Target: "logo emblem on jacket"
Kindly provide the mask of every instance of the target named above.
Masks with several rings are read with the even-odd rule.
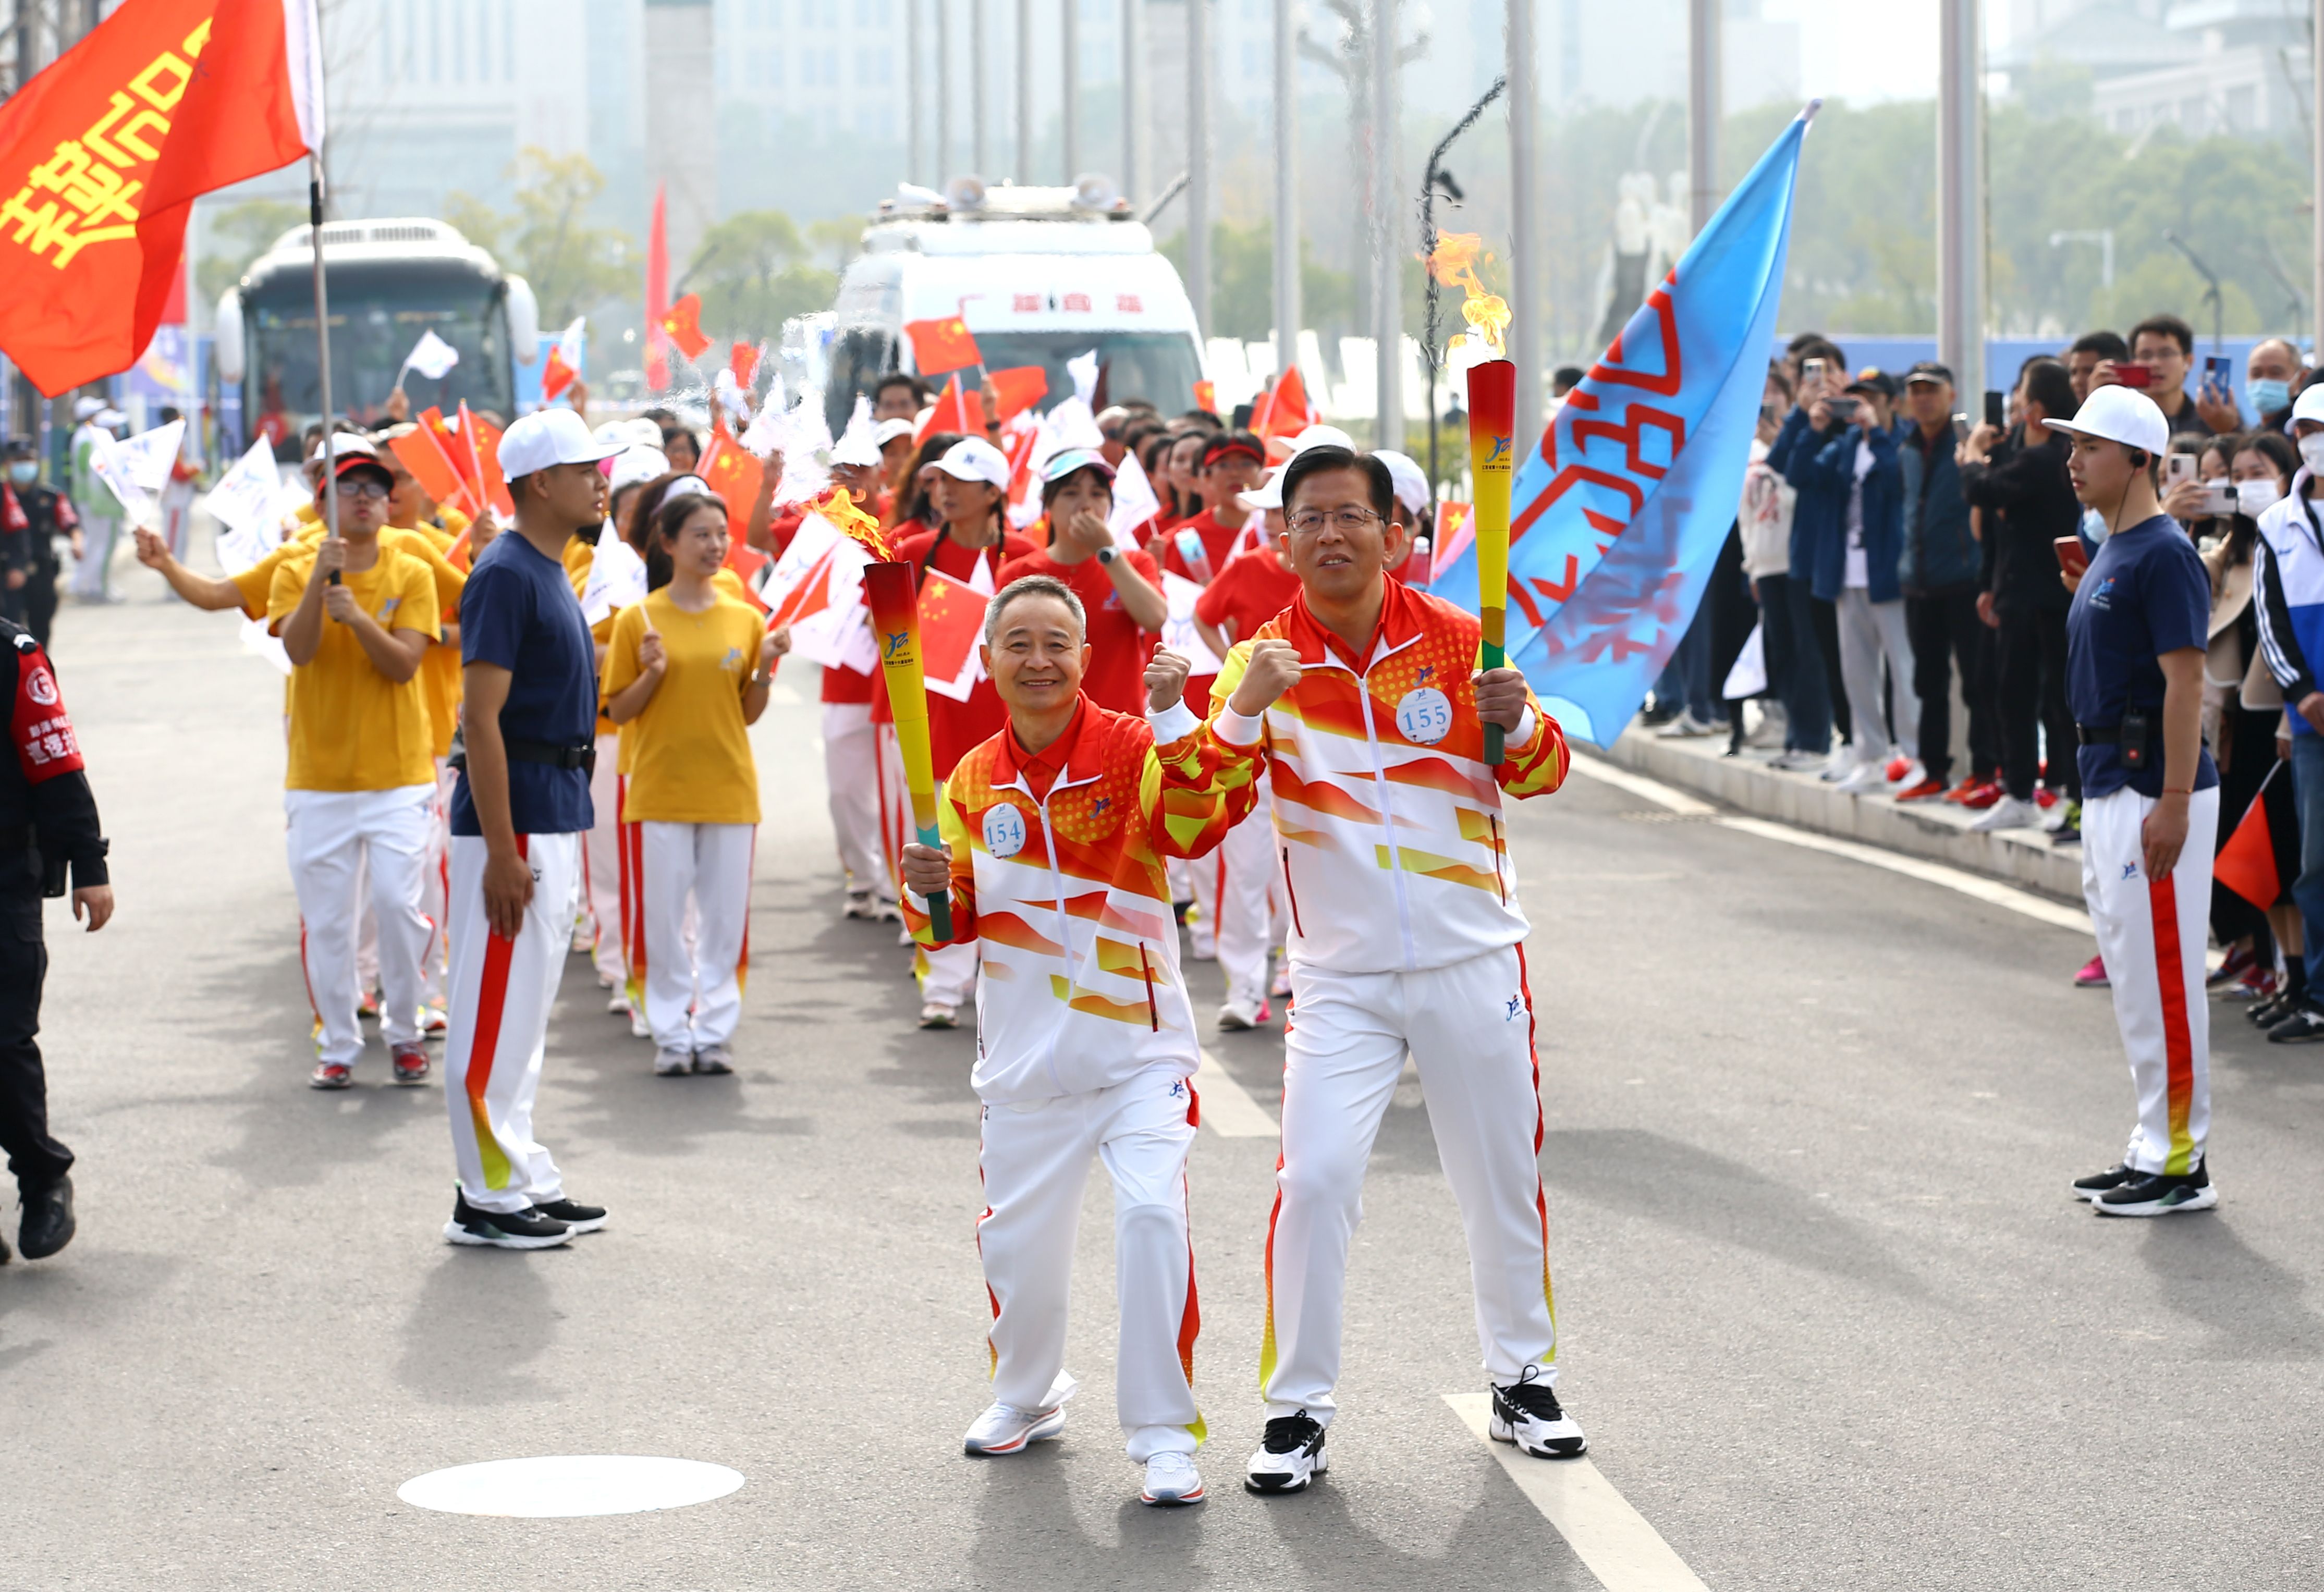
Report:
[[[60,700],[52,677],[45,667],[35,667],[25,680],[24,690],[32,701],[44,707],[55,705]]]
[[[988,810],[982,821],[982,835],[988,853],[998,860],[1012,858],[1021,851],[1027,840],[1027,826],[1022,816],[1014,806],[1002,802]]]
[[[1505,1021],[1515,1021],[1524,1009],[1522,997],[1513,996],[1507,999],[1506,1008]]]
[[[1445,739],[1452,726],[1452,715],[1449,700],[1443,693],[1427,686],[1406,693],[1397,704],[1395,716],[1397,729],[1406,741],[1422,745],[1434,745]]]

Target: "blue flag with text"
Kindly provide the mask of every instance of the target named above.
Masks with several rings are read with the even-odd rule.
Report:
[[[1734,519],[1759,410],[1786,261],[1799,151],[1816,105],[1811,105],[1770,147],[1558,411],[1518,468],[1512,493],[1508,654],[1570,736],[1604,746],[1617,738],[1687,630]],[[1472,547],[1431,580],[1430,591],[1475,612],[1478,589]]]

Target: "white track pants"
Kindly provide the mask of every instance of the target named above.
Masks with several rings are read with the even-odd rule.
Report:
[[[1344,1284],[1350,1241],[1361,1216],[1360,1192],[1369,1155],[1409,1050],[1416,1061],[1442,1164],[1461,1210],[1470,1253],[1478,1328],[1487,1371],[1497,1384],[1516,1381],[1529,1364],[1554,1384],[1555,1341],[1547,1259],[1545,1203],[1536,1164],[1542,1128],[1529,998],[1520,952],[1509,947],[1425,972],[1341,975],[1293,964],[1296,1020],[1287,1034],[1278,1193],[1267,1252],[1269,1312],[1260,1364],[1268,1418],[1305,1411],[1328,1425],[1340,1369]]]
[[[2195,793],[2189,801],[2189,833],[2178,862],[2165,879],[2149,881],[2143,860],[2142,828],[2156,803],[2126,787],[2084,803],[2081,820],[2084,888],[2136,1094],[2138,1120],[2130,1136],[2125,1164],[2143,1172],[2188,1173],[2202,1160],[2210,1115],[2206,949],[2218,799],[2217,787]]]
[[[1272,921],[1283,893],[1277,886],[1279,865],[1268,794],[1263,781],[1255,810],[1231,830],[1215,851],[1193,862],[1199,893],[1207,883],[1208,896],[1202,911],[1215,925],[1216,955],[1225,979],[1227,999],[1263,1005],[1268,996],[1269,952],[1280,938]]]
[[[882,893],[890,888],[890,874],[883,853],[880,805],[880,739],[870,717],[870,704],[824,703],[822,726],[829,813],[848,891]]]
[[[1902,600],[1874,603],[1864,587],[1848,587],[1840,594],[1836,614],[1843,684],[1849,710],[1854,762],[1886,762],[1894,744],[1917,755],[1919,700],[1914,687],[1914,660]],[[1893,743],[1887,732],[1888,716],[1884,714],[1881,664],[1886,658],[1891,689],[1886,699],[1893,714],[1895,733]]]
[[[978,1224],[978,1246],[995,1313],[990,1338],[995,1399],[1023,1410],[1041,1410],[1070,1394],[1074,1384],[1064,1370],[1071,1274],[1086,1177],[1093,1153],[1114,1181],[1119,1337],[1116,1403],[1130,1458],[1141,1462],[1160,1450],[1194,1451],[1203,1432],[1190,1382],[1199,1315],[1188,1225],[1185,1164],[1195,1129],[1191,1085],[1173,1069],[1155,1066],[1118,1086],[1035,1102],[984,1109],[980,1165],[987,1209]]]
[[[422,881],[432,814],[433,786],[422,785],[374,792],[286,791],[288,859],[301,916],[302,954],[311,1003],[323,1026],[318,1054],[324,1062],[353,1063],[364,1048],[357,1016],[358,987],[356,948],[360,917],[366,900],[378,923],[383,990],[382,1033],[391,1044],[413,1044],[420,1039],[421,965],[431,929],[421,910]]]
[[[739,1018],[747,965],[748,920],[755,825],[641,823],[642,911],[647,950],[644,985],[647,1016],[657,1048],[689,1052],[730,1042]],[[694,906],[689,946],[689,901]]]
[[[617,769],[619,736],[601,733],[596,740],[596,760],[590,785],[595,823],[585,838],[583,851],[583,907],[593,940],[592,959],[600,980],[620,989],[626,978],[621,912],[620,807],[621,780]]]
[[[448,1006],[448,819],[452,792],[458,775],[444,759],[437,759],[438,772],[431,807],[429,850],[424,865],[421,910],[431,928],[423,967],[423,998],[432,1006]]]
[[[489,932],[481,888],[488,848],[481,837],[456,835],[450,839],[452,1005],[444,1057],[445,1092],[459,1182],[471,1207],[508,1213],[562,1197],[561,1177],[548,1151],[534,1140],[533,1112],[543,1062],[547,1023],[569,950],[571,901],[578,870],[579,834],[534,834],[517,837],[535,880],[533,896],[516,939],[503,939]]]

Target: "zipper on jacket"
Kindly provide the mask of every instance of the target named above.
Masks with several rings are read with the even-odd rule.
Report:
[[[1078,983],[1061,870],[1056,860],[1047,796],[1038,801],[1054,893],[1061,956],[1066,970],[1067,990],[1065,998],[1070,1016],[1071,1002]],[[1052,1033],[1047,1061],[1051,1081],[1061,1095],[1066,1092],[1056,1067],[1056,1045],[1059,1031]]]
[[[1280,848],[1282,859],[1284,877],[1295,932],[1301,939],[1305,938],[1304,927],[1301,923],[1296,895],[1296,888],[1292,882],[1288,847]]]
[[[1393,790],[1386,776],[1384,759],[1378,741],[1372,699],[1369,691],[1369,667],[1357,677],[1368,745],[1373,764],[1376,790],[1380,805],[1382,824],[1398,912],[1398,925],[1404,967],[1409,971],[1416,962],[1416,947],[1412,935],[1408,897],[1397,840],[1394,829]]]
[[[1149,1026],[1152,1031],[1158,1033],[1158,1011],[1156,1005],[1152,973],[1146,946],[1141,939],[1139,944],[1142,972],[1149,1014]]]
[[[1503,870],[1503,853],[1497,814],[1489,812],[1487,815],[1490,828],[1497,883],[1501,901],[1505,906],[1509,903]]]

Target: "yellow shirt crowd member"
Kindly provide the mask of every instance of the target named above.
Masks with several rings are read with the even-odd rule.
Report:
[[[635,756],[637,720],[626,725],[614,725],[603,706],[616,686],[601,688],[599,726],[600,733],[619,733],[615,772],[625,778],[632,774]],[[752,608],[742,579],[732,568],[721,568],[712,578],[711,584],[722,597]],[[612,629],[627,610],[618,610],[599,623],[592,634],[608,646],[608,665],[611,659]],[[634,641],[632,642],[631,674],[622,684],[635,676]],[[625,808],[620,817],[622,822],[635,821]],[[756,823],[758,819],[755,805],[751,819],[738,821]],[[690,820],[696,822],[713,822],[709,820]]]
[[[289,683],[290,713],[288,789],[342,792],[382,790],[434,782],[432,718],[419,674],[399,684],[382,675],[348,626],[326,620],[317,652],[308,663],[294,669]],[[420,632],[432,641],[440,637],[437,588],[427,564],[386,545],[383,538],[372,569],[343,572],[341,582],[383,630]],[[313,567],[312,557],[278,563],[267,607],[270,626],[277,631],[299,605]]]
[[[639,677],[638,651],[650,622],[663,640],[667,664],[662,679],[644,710],[622,726],[622,747],[631,768],[622,821],[755,825],[761,817],[756,772],[742,709],[742,692],[757,667],[765,619],[753,606],[724,595],[698,614],[678,608],[664,588],[619,613],[606,655],[601,695],[611,698]]]

